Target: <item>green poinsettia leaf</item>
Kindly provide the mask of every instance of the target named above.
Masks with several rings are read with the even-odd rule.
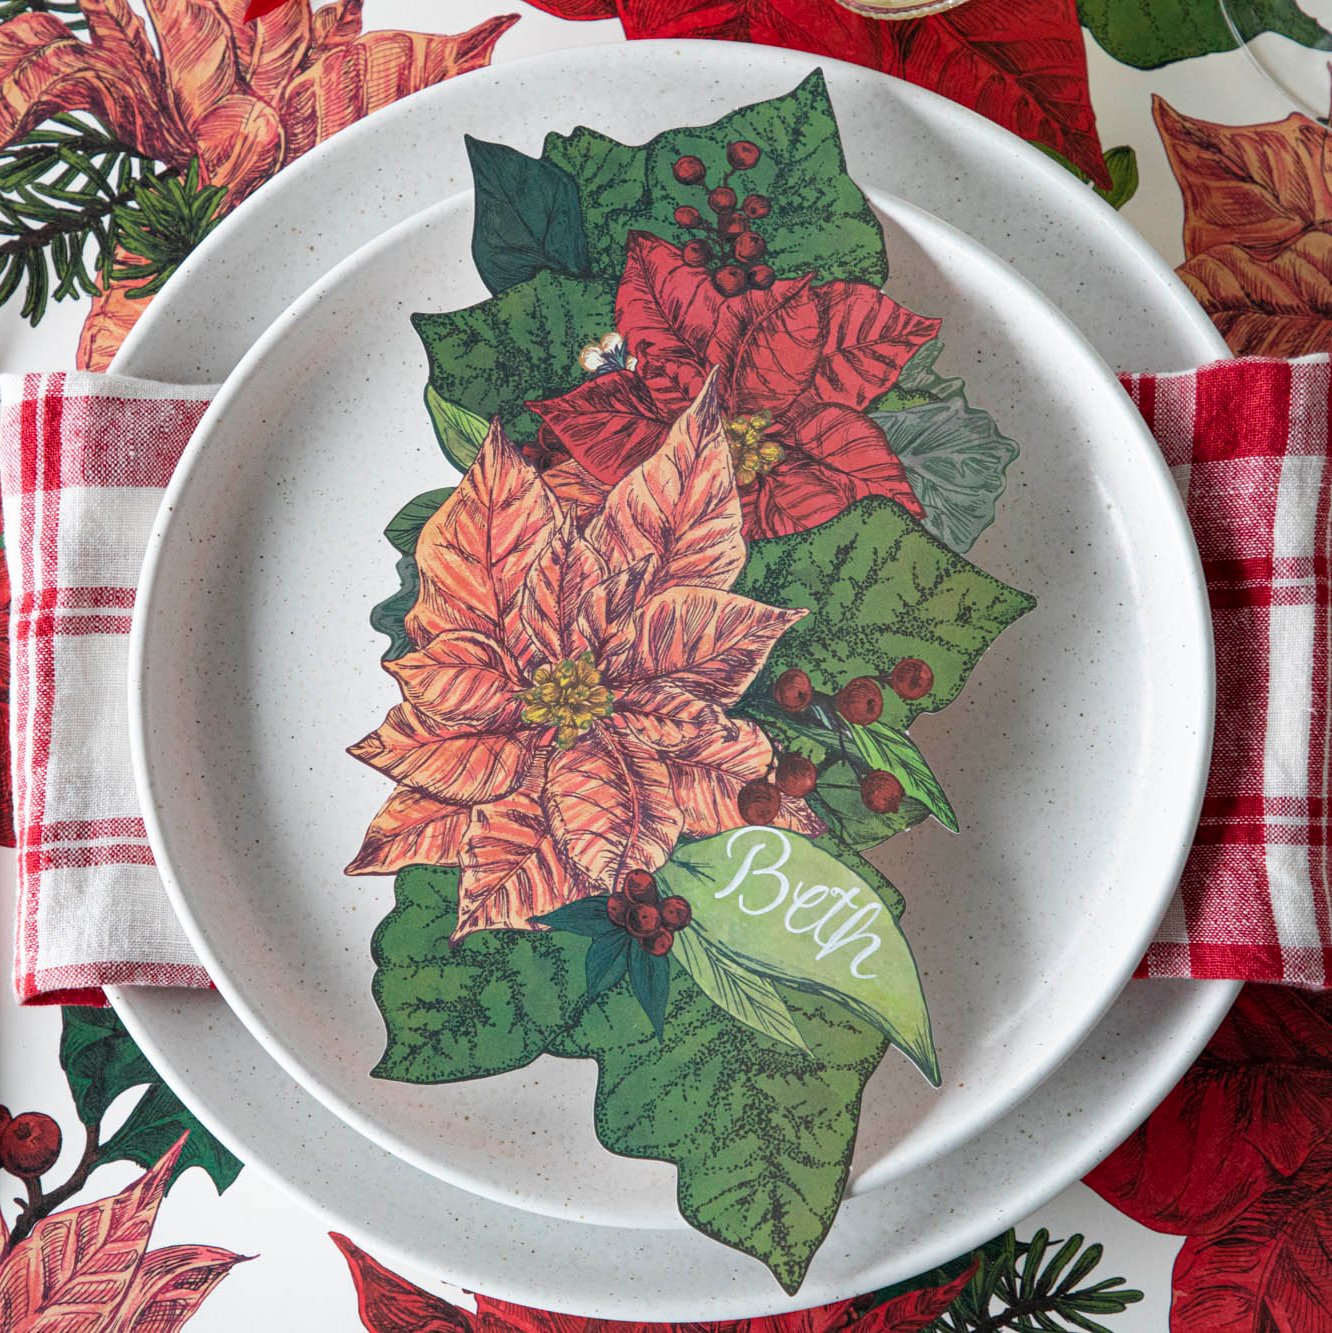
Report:
[[[237,1177],[243,1165],[191,1113],[157,1075],[122,1024],[114,1010],[69,1006],[63,1008],[60,1058],[81,1123],[91,1127],[99,1124],[112,1102],[128,1089],[143,1086],[145,1090],[118,1131],[98,1148],[97,1163],[128,1160],[146,1168],[154,1165],[184,1132],[190,1135],[172,1172],[171,1184],[190,1166],[200,1166],[209,1174],[219,1192],[225,1191]]]
[[[880,720],[866,726],[853,726],[848,728],[849,737],[859,755],[870,768],[886,771],[898,778],[904,790],[904,799],[919,803],[949,831],[958,832],[957,818],[941,786],[924,757],[906,732]]]
[[[498,415],[511,437],[524,442],[535,437],[538,422],[524,403],[565,393],[585,378],[578,360],[581,349],[614,328],[615,280],[581,280],[545,271],[481,303],[454,312],[412,315],[412,322],[425,347],[429,363],[429,383],[438,396],[487,421]]]
[[[476,932],[454,946],[449,942],[456,920],[457,870],[412,866],[395,880],[396,906],[376,932],[374,993],[387,1027],[387,1047],[374,1075],[416,1083],[452,1082],[520,1068],[545,1050],[559,1057],[595,1059],[600,1067],[593,1119],[600,1142],[614,1153],[675,1163],[679,1173],[678,1199],[682,1216],[699,1231],[764,1261],[787,1290],[794,1293],[834,1217],[849,1169],[863,1087],[887,1048],[883,1034],[836,1002],[816,993],[792,989],[782,995],[812,1055],[761,1035],[720,1008],[678,966],[671,978],[660,1039],[630,986],[616,985],[593,999],[586,992],[584,958],[594,943],[565,932]]]
[[[438,510],[452,492],[452,487],[430,490],[415,497],[400,509],[384,530],[385,537],[400,552],[407,555],[414,555],[420,533],[425,524]]]
[[[705,932],[686,927],[677,933],[671,955],[710,999],[734,1018],[764,1035],[808,1054],[809,1049],[785,1002],[772,981],[720,949]]]
[[[851,677],[886,674],[902,658],[921,658],[933,672],[933,688],[921,698],[910,702],[886,690],[883,717],[887,723],[904,729],[921,712],[941,709],[957,697],[980,657],[1002,630],[1036,605],[1034,599],[976,568],[928,533],[921,523],[892,501],[874,497],[857,502],[831,521],[798,534],[754,542],[733,592],[768,604],[812,611],[781,637],[740,709],[756,716],[770,707],[772,680],[790,667],[806,670],[816,690],[834,694]]]
[[[894,914],[869,885],[806,837],[778,829],[745,828],[677,846],[670,860],[656,873],[663,885],[690,902],[694,916],[688,929],[704,934],[714,949],[768,979],[817,994],[849,1009],[859,1019],[880,1029],[937,1087],[939,1072],[927,1008],[914,957]]]
[[[594,939],[618,930],[607,914],[607,896],[599,895],[565,904],[551,912],[530,918],[532,922],[554,930],[562,930]]]
[[[1238,45],[1226,11],[1246,41],[1262,32],[1275,32],[1307,47],[1323,50],[1332,49],[1332,35],[1293,0],[1225,0],[1223,7],[1219,0],[1079,0],[1078,11],[1082,23],[1113,58],[1140,69],[1149,69],[1210,53],[1233,50]]]
[[[461,472],[465,472],[475,458],[487,434],[488,424],[485,419],[440,395],[431,384],[427,384],[424,395],[426,408],[441,449],[449,461]]]
[[[402,555],[395,564],[400,586],[397,590],[372,608],[369,619],[372,629],[387,636],[389,644],[382,654],[382,661],[394,661],[411,651],[414,646],[405,629],[405,619],[419,595],[419,571],[414,555]]]
[[[688,237],[673,219],[676,208],[685,203],[706,210],[707,188],[719,185],[729,169],[724,149],[736,139],[757,144],[762,156],[751,170],[733,173],[729,183],[742,201],[750,193],[769,197],[773,211],[753,225],[767,241],[766,261],[784,278],[814,272],[825,278],[857,279],[880,287],[889,275],[881,228],[861,191],[847,173],[835,117],[822,72],[814,71],[790,94],[736,110],[709,126],[668,130],[641,146],[626,146],[586,128],[546,137],[542,158],[566,171],[577,184],[593,273],[617,278],[623,268],[626,239],[631,230],[647,231],[678,243]],[[682,155],[700,157],[708,171],[706,185],[684,185],[674,177],[673,166]]]
[[[472,253],[479,275],[490,290],[498,295],[546,268],[575,277],[586,277],[590,271],[577,186],[568,173],[551,163],[534,159],[508,146],[464,136],[475,185],[475,212]]]

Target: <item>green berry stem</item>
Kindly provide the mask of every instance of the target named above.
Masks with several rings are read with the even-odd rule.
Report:
[[[28,1178],[26,1183],[28,1200],[15,1200],[22,1206],[6,1243],[0,1253],[0,1261],[30,1235],[36,1224],[81,1190],[96,1165],[99,1148],[99,1126],[94,1124],[85,1127],[86,1140],[84,1151],[72,1174],[64,1184],[48,1193],[41,1190],[39,1178]]]

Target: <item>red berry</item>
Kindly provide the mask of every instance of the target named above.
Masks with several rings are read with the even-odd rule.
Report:
[[[723,295],[729,297],[739,295],[745,290],[747,283],[747,278],[744,270],[733,264],[728,264],[720,268],[713,276],[713,283],[716,289]]]
[[[778,762],[775,775],[775,782],[780,791],[788,797],[801,798],[809,794],[817,785],[817,769],[811,760],[804,756],[789,753],[783,755]]]
[[[743,219],[737,214],[733,212],[726,212],[718,216],[718,231],[725,238],[733,239],[742,235],[746,229]]]
[[[684,184],[696,184],[704,180],[706,173],[705,165],[697,156],[687,155],[679,158],[674,164],[673,171],[676,179]]]
[[[695,267],[700,267],[706,264],[711,257],[711,248],[705,240],[695,239],[686,243],[682,250],[682,258],[686,264]]]
[[[642,941],[642,946],[648,954],[659,957],[668,954],[673,945],[674,937],[672,930],[663,928]]]
[[[904,790],[900,781],[892,774],[883,770],[872,770],[860,780],[860,793],[862,801],[867,808],[873,812],[882,814],[896,812],[904,795]]]
[[[607,904],[607,916],[613,924],[620,927],[624,927],[630,905],[630,899],[623,893],[612,893],[609,898]]]
[[[748,276],[751,286],[759,290],[767,290],[773,285],[776,276],[774,270],[766,264],[758,264],[748,269]]]
[[[650,903],[639,902],[631,905],[626,918],[626,927],[629,933],[636,938],[645,939],[655,934],[661,927],[661,915],[658,907]]]
[[[754,780],[744,785],[738,794],[737,802],[740,816],[748,825],[768,825],[776,818],[781,806],[781,794],[776,786],[764,780]]]
[[[766,196],[759,194],[750,194],[744,200],[741,207],[746,216],[752,219],[759,219],[768,215],[771,210],[771,202]]]
[[[773,687],[773,696],[778,705],[789,712],[799,712],[808,707],[813,697],[812,683],[806,672],[797,668],[790,668],[783,672],[777,679]]]
[[[760,159],[761,152],[758,146],[750,141],[736,141],[727,146],[726,153],[729,164],[736,170],[745,171],[754,167]]]
[[[707,197],[708,204],[714,212],[720,213],[724,211],[734,209],[737,199],[734,189],[726,186],[718,186],[711,190]]]
[[[643,869],[634,869],[627,872],[621,880],[620,891],[633,903],[654,905],[660,900],[656,880],[651,873]]]
[[[687,927],[692,919],[692,910],[687,900],[679,896],[672,896],[663,900],[660,906],[661,919],[665,927],[673,932]]]
[[[2,1135],[4,1130],[7,1126],[12,1118],[10,1113],[7,1107],[0,1106],[0,1135]]]
[[[857,677],[847,682],[835,697],[835,707],[844,719],[856,725],[870,725],[880,717],[883,707],[883,698],[881,688],[875,680],[869,677]]]
[[[921,659],[913,658],[904,658],[897,663],[890,674],[889,683],[892,689],[904,700],[912,701],[920,699],[932,689],[934,682],[933,672],[929,665]]]
[[[60,1153],[62,1138],[60,1129],[54,1119],[44,1113],[28,1112],[11,1119],[0,1139],[0,1165],[17,1177],[28,1179],[39,1177],[54,1165]]]
[[[702,217],[698,209],[692,206],[683,205],[676,209],[674,215],[677,225],[688,228],[695,228],[702,225]]]
[[[747,263],[760,259],[766,251],[766,242],[762,236],[752,231],[744,231],[736,238],[733,249],[735,257],[742,262]]]

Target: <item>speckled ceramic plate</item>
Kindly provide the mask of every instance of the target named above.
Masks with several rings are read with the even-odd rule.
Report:
[[[906,143],[910,141],[910,133],[924,131],[961,144],[957,151],[965,158],[980,137],[990,139],[986,147],[991,154],[999,152],[1009,155],[1003,174],[1007,182],[1006,188],[988,187],[995,192],[986,198],[983,190],[972,191],[978,207],[987,218],[997,219],[990,225],[1001,240],[1005,231],[1032,236],[1031,224],[1042,206],[1104,233],[1115,229],[1116,223],[1097,206],[1026,151],[967,115],[911,90],[902,89],[859,72],[829,68],[835,99],[844,116],[849,105],[853,110],[858,97],[862,113],[869,98],[880,121],[886,113],[900,117]],[[705,1284],[689,1294],[671,1292],[669,1283],[651,1291],[640,1286],[641,1296],[613,1294],[614,1281],[603,1290],[594,1275],[588,1277],[571,1269],[572,1256],[565,1251],[559,1260],[541,1264],[541,1273],[518,1272],[498,1258],[488,1271],[481,1247],[471,1251],[471,1259],[455,1251],[452,1262],[439,1258],[453,1275],[483,1286],[545,1304],[586,1308],[594,1304],[605,1313],[638,1314],[650,1313],[655,1317],[709,1316],[774,1308],[783,1302],[773,1300],[771,1292],[761,1291],[762,1281],[747,1282],[746,1272],[761,1277],[756,1267],[724,1253],[707,1260],[706,1271],[718,1270],[718,1281],[711,1286]],[[1115,244],[1087,241],[1092,253],[1101,255],[1105,270],[1113,274],[1122,287],[1120,307],[1133,313],[1137,324],[1106,327],[1106,302],[1093,300],[1086,304],[1088,323],[1099,324],[1102,345],[1126,363],[1143,365],[1202,359],[1215,349],[1215,343],[1202,334],[1196,317],[1159,265],[1139,246],[1117,235]],[[887,1279],[885,1274],[901,1275],[963,1246],[971,1233],[952,1221],[924,1223],[928,1241],[913,1240],[906,1250],[887,1261],[878,1251],[878,1243],[866,1238],[872,1249],[855,1258],[858,1244],[839,1221],[796,1304],[823,1299]],[[139,349],[130,348],[118,368],[159,374],[188,376],[193,365],[197,376],[210,376],[226,366],[229,345],[241,345],[245,339],[244,319],[227,319],[209,331],[215,347],[204,358],[198,349],[200,345],[180,336],[180,325],[172,321],[188,317],[186,305],[177,305],[176,313],[156,316],[161,333],[154,335],[152,326],[138,339]],[[1158,988],[1158,993],[1169,998],[1162,1000],[1162,1019],[1180,1033],[1182,1043],[1191,1047],[1202,1040],[1228,994],[1195,992],[1200,998],[1191,1004],[1174,988]],[[513,105],[515,86],[541,106],[545,117],[551,106],[551,88],[547,82],[543,93],[537,91],[543,81],[528,70],[506,89],[499,74],[478,81],[475,94],[481,106],[469,108],[470,97],[460,105],[456,99],[440,99],[460,112],[486,109],[487,98],[495,98],[494,104]],[[184,1050],[180,1042],[170,1035],[175,1029],[162,1006],[147,1002],[147,997],[130,998],[131,1019],[152,1045],[156,1045],[150,1033],[157,1026],[167,1040],[155,1052],[168,1068],[179,1067]],[[791,77],[807,68],[810,62],[784,56],[766,55],[756,59],[748,74],[746,91],[758,96],[790,85]],[[281,235],[301,213],[299,207],[268,212],[260,206],[263,196],[249,208],[247,226],[251,228],[246,254],[266,253],[254,248],[254,243],[267,227]],[[999,1215],[1004,1213],[1002,1152],[988,1154],[982,1149],[978,1160],[990,1162],[982,1171],[992,1191],[993,1207],[974,1227],[977,1236],[999,1224]],[[1048,275],[1052,269],[1054,282],[1062,299],[1073,308],[1080,305],[1087,275],[1085,257],[1076,269],[1077,277],[1073,280],[1074,265],[1064,265],[1060,251],[1045,268]],[[318,217],[316,198],[329,187],[329,176],[315,177],[316,168],[337,171],[337,154],[327,152],[293,175],[292,180],[308,180],[307,217]],[[598,53],[598,71],[619,69],[619,75],[632,83],[641,76],[645,60],[663,59],[671,62],[668,67],[678,73],[679,54],[649,55],[647,48],[637,47],[632,65],[620,59],[618,63]],[[195,311],[208,309],[207,280],[229,268],[235,278],[234,258],[227,264],[225,247],[220,244],[214,248],[219,263],[200,270],[202,281],[180,282],[180,292],[196,290],[203,303],[192,307]],[[411,144],[414,130],[422,143],[438,140],[438,130],[432,130],[427,120],[414,121],[408,116],[404,123],[395,122],[391,141],[400,146]],[[208,1118],[216,1123],[231,1118],[219,1107],[213,1094],[202,1086],[197,1063],[185,1080],[187,1096],[192,1084]],[[654,1225],[654,1248],[662,1244],[682,1247],[681,1252],[691,1254],[690,1263],[699,1272],[698,1238],[677,1232],[657,1231]],[[1042,1188],[1055,1189],[1084,1162],[1070,1141],[1059,1167],[1044,1177]],[[956,166],[936,172],[920,170],[903,174],[914,183],[934,181],[935,197],[928,202],[947,202],[950,173]],[[1117,1099],[1122,1117],[1115,1133],[1127,1127],[1128,1118],[1146,1106],[1138,1080]],[[507,1228],[515,1247],[525,1227],[542,1227],[538,1221],[519,1223],[510,1209],[500,1208],[489,1225]],[[912,1193],[924,1206],[919,1209],[912,1202],[907,1210],[912,1220],[907,1229],[920,1226],[926,1213],[936,1220],[945,1212],[926,1200],[923,1193]],[[282,1171],[308,1175],[293,1156],[280,1152],[277,1157],[260,1150],[258,1155]],[[369,133],[374,123],[346,139],[349,146],[362,143],[362,149],[381,159],[385,140],[376,145]],[[875,1208],[893,1208],[890,1198],[901,1206],[904,1195],[899,1191],[873,1191],[862,1201],[866,1205],[876,1199]],[[365,1224],[378,1234],[395,1228],[383,1209],[375,1206]],[[357,217],[340,230],[338,241],[344,246],[357,240],[357,230],[365,226],[365,218]],[[241,1061],[246,1058],[235,1044],[237,1031],[224,1023],[219,1029],[227,1048]],[[1161,1071],[1169,1067],[1156,1085],[1163,1089],[1181,1057],[1177,1050],[1167,1061],[1163,1055]],[[461,1205],[456,1193],[440,1185],[439,1206],[447,1210]],[[710,60],[721,68],[721,53],[690,52],[690,57],[706,69]],[[1047,1125],[1058,1123],[1062,1114],[1057,1102],[1046,1111],[1037,1111]],[[585,56],[567,58],[575,68],[572,74],[564,64],[558,66],[574,87],[578,61],[589,58]],[[385,200],[369,210],[381,218],[392,216],[392,209]],[[219,1124],[225,1136],[248,1141],[249,1135],[244,1129],[234,1129],[229,1135],[225,1124]],[[231,234],[238,234],[248,212],[243,209],[230,226]],[[449,163],[432,160],[432,170],[443,170],[444,176],[435,178],[448,180]],[[216,1004],[205,997],[191,997],[186,1006]],[[1150,1023],[1144,1023],[1140,1038],[1151,1048]],[[158,1021],[149,1016],[147,1030],[137,1019],[155,1010],[159,1016]],[[311,1179],[304,1188],[318,1194],[328,1193]],[[1028,197],[1025,203],[1017,200],[1006,201],[1010,190],[1020,197],[1025,189]],[[592,118],[587,109],[571,110],[569,117]],[[650,113],[639,116],[643,130],[652,128]],[[863,180],[873,178],[862,165],[852,164]],[[323,1029],[325,1038],[335,1036],[335,1026],[327,1023]],[[870,1224],[878,1235],[888,1235],[877,1221]],[[1016,258],[1011,235],[1007,247],[1009,258]],[[1060,285],[1060,267],[1070,274],[1069,280]],[[403,1232],[388,1240],[388,1244],[402,1244]],[[1028,261],[1034,263],[1039,248],[1034,243]],[[264,298],[271,298],[272,291],[265,291],[257,303],[262,307]],[[1144,329],[1155,329],[1154,339],[1145,338]],[[1114,1139],[1113,1131],[1101,1140],[1104,1145]],[[265,1078],[264,1085],[271,1092],[274,1080]],[[1035,1201],[1029,1190],[1024,1207]],[[326,257],[336,257],[337,248],[326,251]],[[737,95],[732,87],[726,95],[728,101]],[[855,1210],[850,1202],[844,1211],[848,1216]],[[943,864],[934,856],[929,863],[937,867]],[[858,150],[873,155],[872,149],[863,145]],[[853,134],[847,136],[853,147],[858,141]],[[252,1159],[256,1155],[253,1146],[246,1146]],[[958,1154],[952,1154],[946,1161],[961,1160]],[[314,1003],[306,1007],[316,1012],[320,1006]],[[622,120],[615,128],[625,134]],[[316,1178],[327,1174],[314,1168]],[[667,1235],[676,1237],[669,1242],[660,1239]],[[242,250],[232,249],[231,256],[238,256]],[[1014,227],[1014,218],[1026,220]],[[1033,199],[1041,201],[1039,206],[1033,205]],[[847,106],[840,100],[845,93]],[[345,1170],[345,1152],[341,1164]]]

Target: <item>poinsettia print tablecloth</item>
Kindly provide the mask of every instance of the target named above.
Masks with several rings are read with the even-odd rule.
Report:
[[[339,0],[321,7],[285,0],[256,27],[244,23],[244,0],[146,0],[147,23],[120,0],[9,0],[0,10],[1,370],[105,365],[146,303],[219,218],[272,174],[361,115],[440,79],[555,48],[658,35],[787,45],[880,68],[968,104],[1049,151],[1111,200],[1181,274],[1235,352],[1288,356],[1332,348],[1332,151],[1316,114],[1332,35],[1293,0],[1227,0],[1251,47],[1239,50],[1219,0],[974,0],[945,16],[910,24],[876,24],[822,0],[554,0],[498,6],[482,0]],[[576,1333],[580,1324],[460,1293],[429,1272],[395,1272],[351,1238],[329,1236],[315,1217],[233,1158],[191,1118],[106,1010],[16,1010],[7,986],[0,1000],[0,1159],[24,1177],[0,1180],[1,1237],[0,1328],[22,1330],[79,1299],[95,1303],[91,1326],[112,1333],[136,1328],[527,1329]],[[1250,987],[1195,1067],[1143,1128],[1089,1177],[984,1249],[910,1285],[781,1322],[792,1333],[1104,1326],[1118,1333],[1242,1333],[1332,1330],[1332,1008],[1327,996]],[[13,923],[13,857],[4,855],[0,919]],[[111,1265],[116,1275],[93,1295],[80,1282]],[[1262,64],[1287,74],[1286,91],[1263,75]],[[761,1320],[750,1333],[778,1333],[778,1321]]]

